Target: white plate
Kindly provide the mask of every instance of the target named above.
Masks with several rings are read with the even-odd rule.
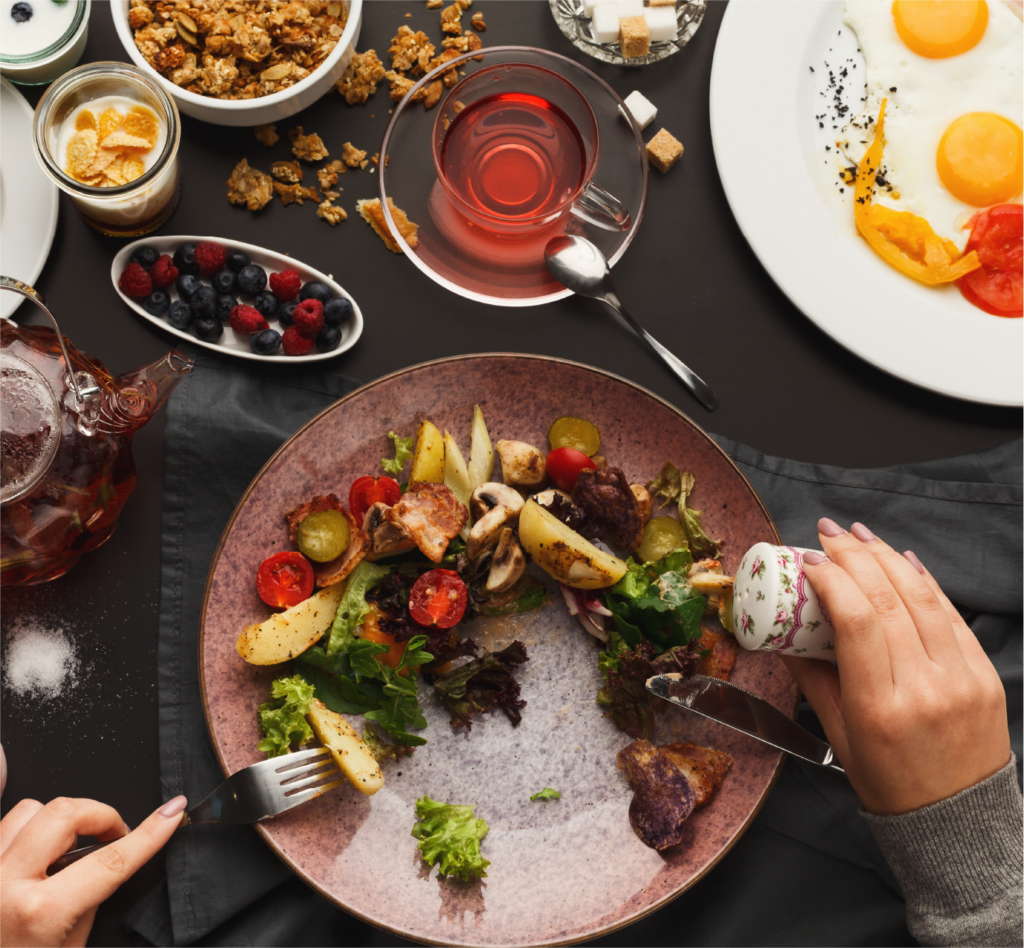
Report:
[[[114,258],[111,268],[111,277],[115,290],[124,302],[145,319],[164,330],[194,344],[230,355],[261,362],[294,363],[320,361],[332,358],[352,348],[363,332],[363,316],[354,298],[330,277],[290,257],[249,244],[208,236],[182,236],[147,237],[126,245]],[[324,282],[337,295],[346,297],[352,303],[353,315],[342,327],[342,340],[337,348],[328,352],[313,351],[304,356],[290,356],[282,353],[270,356],[257,355],[250,349],[249,336],[236,334],[228,324],[224,323],[224,333],[218,342],[205,342],[192,333],[174,328],[164,318],[148,314],[139,301],[126,296],[117,285],[120,276],[128,264],[130,256],[139,245],[149,245],[162,254],[172,255],[180,245],[187,242],[198,243],[202,241],[214,242],[224,246],[228,253],[237,250],[247,253],[253,263],[263,267],[268,275],[288,269],[296,270],[304,283],[314,280]],[[283,329],[275,318],[268,321],[269,327],[283,333]],[[167,290],[172,302],[179,298],[173,283]],[[251,298],[237,294],[240,304]],[[210,278],[199,278],[208,283]]]
[[[728,6],[718,37],[711,76],[710,115],[715,158],[729,203],[744,235],[772,278],[803,313],[846,348],[890,374],[937,392],[975,402],[1018,407],[1024,404],[1024,320],[991,316],[965,302],[955,287],[929,289],[898,273],[877,257],[860,237],[833,184],[824,175],[824,146],[831,129],[820,130],[814,116],[824,100],[818,97],[824,60],[859,56],[854,38],[842,24],[842,1],[737,0]],[[856,102],[864,89],[856,83],[850,88]],[[851,76],[863,75],[862,59]]]
[[[33,286],[43,268],[53,241],[58,215],[58,189],[45,175],[37,163],[32,144],[33,109],[12,84],[6,78],[0,78],[0,271]],[[9,317],[24,299],[11,292],[0,293],[0,317]]]

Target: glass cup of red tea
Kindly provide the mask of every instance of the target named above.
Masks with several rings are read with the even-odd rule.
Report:
[[[600,133],[594,111],[580,89],[552,69],[530,62],[506,62],[482,67],[456,84],[442,101],[434,120],[432,144],[434,166],[446,196],[466,219],[496,236],[534,238],[549,231],[569,214],[613,232],[630,228],[631,216],[619,200],[592,182],[600,156]]]

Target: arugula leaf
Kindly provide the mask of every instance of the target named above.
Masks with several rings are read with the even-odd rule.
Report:
[[[257,714],[261,731],[265,736],[257,746],[271,758],[290,753],[292,743],[302,744],[313,739],[313,733],[305,717],[314,696],[314,688],[297,675],[289,678],[280,678],[273,681],[270,690],[270,700],[260,705]]]
[[[702,512],[689,507],[686,502],[694,489],[696,481],[695,475],[689,472],[681,472],[668,461],[657,476],[645,485],[651,493],[662,499],[662,507],[675,500],[678,504],[679,520],[686,534],[689,548],[693,556],[700,558],[718,558],[720,554],[720,541],[709,538],[702,528],[701,521]]]
[[[486,868],[491,864],[481,855],[480,844],[490,828],[483,819],[474,817],[475,804],[466,805],[448,804],[433,800],[426,796],[416,801],[416,815],[419,821],[413,826],[412,835],[421,841],[418,846],[424,861],[431,865],[437,865],[440,873],[446,876],[454,875],[466,882],[486,876]]]
[[[339,604],[338,610],[330,631],[326,652],[329,657],[343,651],[347,651],[355,641],[355,631],[372,609],[366,598],[367,592],[390,573],[390,567],[367,562],[364,558],[348,577],[346,589]]]
[[[414,437],[404,438],[397,435],[392,431],[388,431],[388,437],[394,442],[395,455],[394,459],[382,458],[381,467],[390,474],[400,474],[407,461],[413,456],[413,449]]]
[[[556,790],[549,788],[545,788],[529,797],[530,801],[543,800],[556,800],[561,798],[561,794]]]

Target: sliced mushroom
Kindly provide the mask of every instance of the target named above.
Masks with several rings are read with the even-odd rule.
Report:
[[[501,529],[497,547],[493,555],[485,587],[487,593],[497,594],[508,590],[519,580],[525,571],[527,565],[525,555],[516,537],[515,531],[507,526]]]
[[[499,440],[496,446],[502,465],[503,482],[510,486],[531,487],[541,485],[546,477],[545,456],[537,448],[524,442]]]
[[[470,508],[474,521],[481,519],[487,512],[497,507],[507,507],[513,509],[517,516],[523,505],[524,501],[519,493],[506,485],[496,482],[487,482],[476,488],[472,493],[470,503]]]
[[[468,536],[466,553],[470,560],[475,561],[482,554],[499,542],[502,528],[517,520],[524,503],[522,497],[513,489],[502,484],[488,483],[476,488],[471,497],[471,507],[476,511],[481,511]]]
[[[571,503],[571,496],[568,492],[555,488],[550,488],[533,495],[532,499],[539,504],[546,507],[550,506],[555,496],[561,496],[566,501]]]
[[[370,536],[371,544],[365,558],[371,561],[407,552],[416,547],[414,541],[401,525],[385,519],[383,514],[389,509],[388,505],[378,502],[371,506],[364,517],[363,530]]]
[[[636,484],[629,484],[630,489],[636,497],[643,523],[646,524],[651,518],[653,511],[653,499],[650,493],[644,485]]]
[[[705,615],[721,614],[724,600],[729,599],[730,607],[735,577],[723,575],[723,571],[720,561],[706,558],[696,562],[689,572],[687,577],[694,592],[707,598]]]

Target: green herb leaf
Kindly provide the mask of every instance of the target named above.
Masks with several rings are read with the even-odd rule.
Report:
[[[314,696],[314,687],[297,675],[287,678],[280,678],[273,681],[270,690],[270,700],[259,707],[257,714],[260,728],[265,737],[258,743],[258,749],[272,758],[290,753],[292,743],[302,744],[313,739],[313,733],[305,717]]]
[[[556,790],[549,788],[545,788],[529,797],[530,801],[543,800],[556,800],[561,798],[561,794]]]
[[[362,736],[363,742],[373,755],[378,764],[382,764],[389,759],[397,761],[404,756],[411,756],[414,751],[414,747],[408,745],[396,743],[388,743],[380,737],[375,727],[371,725],[364,729]]]
[[[489,861],[481,857],[480,844],[489,829],[484,819],[474,817],[475,804],[466,805],[446,804],[425,796],[416,802],[416,815],[419,821],[413,826],[412,835],[421,841],[418,847],[424,860],[430,865],[436,865],[442,875],[455,876],[466,882],[485,877]]]
[[[338,610],[330,631],[326,654],[332,656],[349,649],[355,640],[354,633],[371,610],[366,600],[366,593],[390,572],[390,567],[379,565],[363,560],[348,577],[346,589],[339,604]]]
[[[403,468],[413,454],[414,438],[403,438],[397,435],[393,431],[389,431],[388,436],[394,442],[395,455],[394,459],[382,458],[381,467],[390,474],[400,474]]]

